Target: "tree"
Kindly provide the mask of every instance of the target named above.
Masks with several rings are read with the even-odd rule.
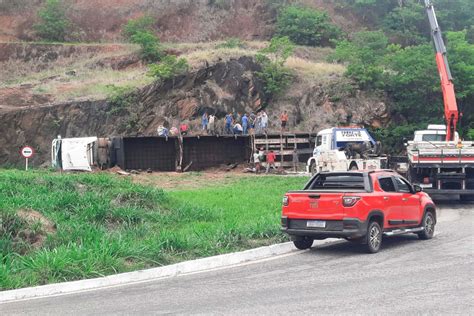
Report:
[[[153,33],[152,26],[154,22],[153,18],[149,16],[145,16],[134,20],[129,20],[123,28],[122,34],[132,43],[140,45],[141,48],[140,53],[142,59],[148,62],[155,62],[161,59],[163,55],[163,50],[160,44],[158,37]]]
[[[292,78],[292,74],[290,70],[284,66],[285,62],[293,53],[294,49],[294,45],[288,37],[274,37],[267,48],[262,49],[256,56],[257,61],[262,65],[262,70],[256,73],[259,78],[264,82],[264,90],[268,95],[272,96],[281,94],[288,86]]]
[[[388,40],[382,31],[364,31],[354,34],[352,41],[346,40],[338,42],[334,53],[328,57],[330,61],[343,62],[348,63],[346,75],[355,80],[360,87],[366,89],[383,88],[382,76],[384,71],[382,61],[387,49]]]
[[[470,129],[474,129],[474,44],[468,42],[467,37],[468,33],[465,31],[458,32],[446,32],[448,57],[450,62],[456,94],[458,101],[458,105],[462,113],[461,124],[462,132],[466,132]]]
[[[43,39],[49,41],[56,41],[61,42],[65,41],[68,29],[71,25],[70,21],[66,18],[66,10],[63,4],[58,0],[47,0],[45,6],[38,11],[38,16],[40,21],[35,27],[37,34]]]
[[[384,60],[385,65],[384,80],[385,90],[394,102],[391,110],[407,118],[411,123],[428,122],[435,120],[442,121],[443,108],[439,80],[433,49],[430,44],[402,48],[393,44]]]
[[[332,45],[332,40],[336,39],[342,34],[338,27],[331,23],[329,16],[326,12],[304,7],[294,5],[285,7],[278,16],[277,23],[277,36],[288,36],[291,41],[297,44],[311,46],[328,46]]]
[[[406,46],[421,44],[426,42],[429,38],[429,27],[426,21],[426,14],[424,6],[421,3],[412,1],[405,1],[403,5],[395,8],[385,16],[382,23],[384,29],[393,42]]]

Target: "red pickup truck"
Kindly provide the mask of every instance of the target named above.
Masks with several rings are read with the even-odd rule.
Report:
[[[405,179],[393,171],[381,170],[367,171],[333,172],[319,173],[312,177],[302,191],[288,191],[283,199],[282,216],[281,220],[282,230],[290,235],[297,249],[309,249],[315,239],[336,238],[343,238],[366,245],[369,253],[379,252],[382,242],[382,235],[389,236],[410,233],[417,233],[420,239],[431,239],[434,233],[436,221],[436,207],[429,195],[423,192],[419,186],[413,186]]]

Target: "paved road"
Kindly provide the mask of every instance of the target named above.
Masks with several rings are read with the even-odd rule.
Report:
[[[365,254],[363,248],[344,241],[339,241],[333,244],[314,247],[310,250],[257,263],[215,271],[96,291],[12,303],[0,305],[0,314],[6,315],[77,314],[113,315],[120,314],[226,314],[244,315],[265,314],[411,314],[474,314],[474,291],[473,272],[474,244],[473,236],[474,205],[446,204],[440,206],[435,238],[428,241],[420,241],[415,235],[394,237],[384,240],[383,251],[374,255]]]

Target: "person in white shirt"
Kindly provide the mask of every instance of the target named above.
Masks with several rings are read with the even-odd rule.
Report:
[[[211,114],[209,117],[209,121],[207,126],[207,130],[208,134],[213,135],[215,134],[215,116]]]

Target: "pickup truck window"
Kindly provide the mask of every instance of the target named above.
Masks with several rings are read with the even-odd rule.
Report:
[[[364,179],[363,174],[334,173],[329,174],[318,174],[313,180],[308,189],[312,190],[337,189],[365,189]]]
[[[397,185],[397,191],[400,192],[407,193],[411,193],[411,189],[409,185],[402,179],[398,177],[395,177],[395,181]]]
[[[386,192],[396,192],[396,189],[391,177],[382,177],[378,179],[381,189]]]

